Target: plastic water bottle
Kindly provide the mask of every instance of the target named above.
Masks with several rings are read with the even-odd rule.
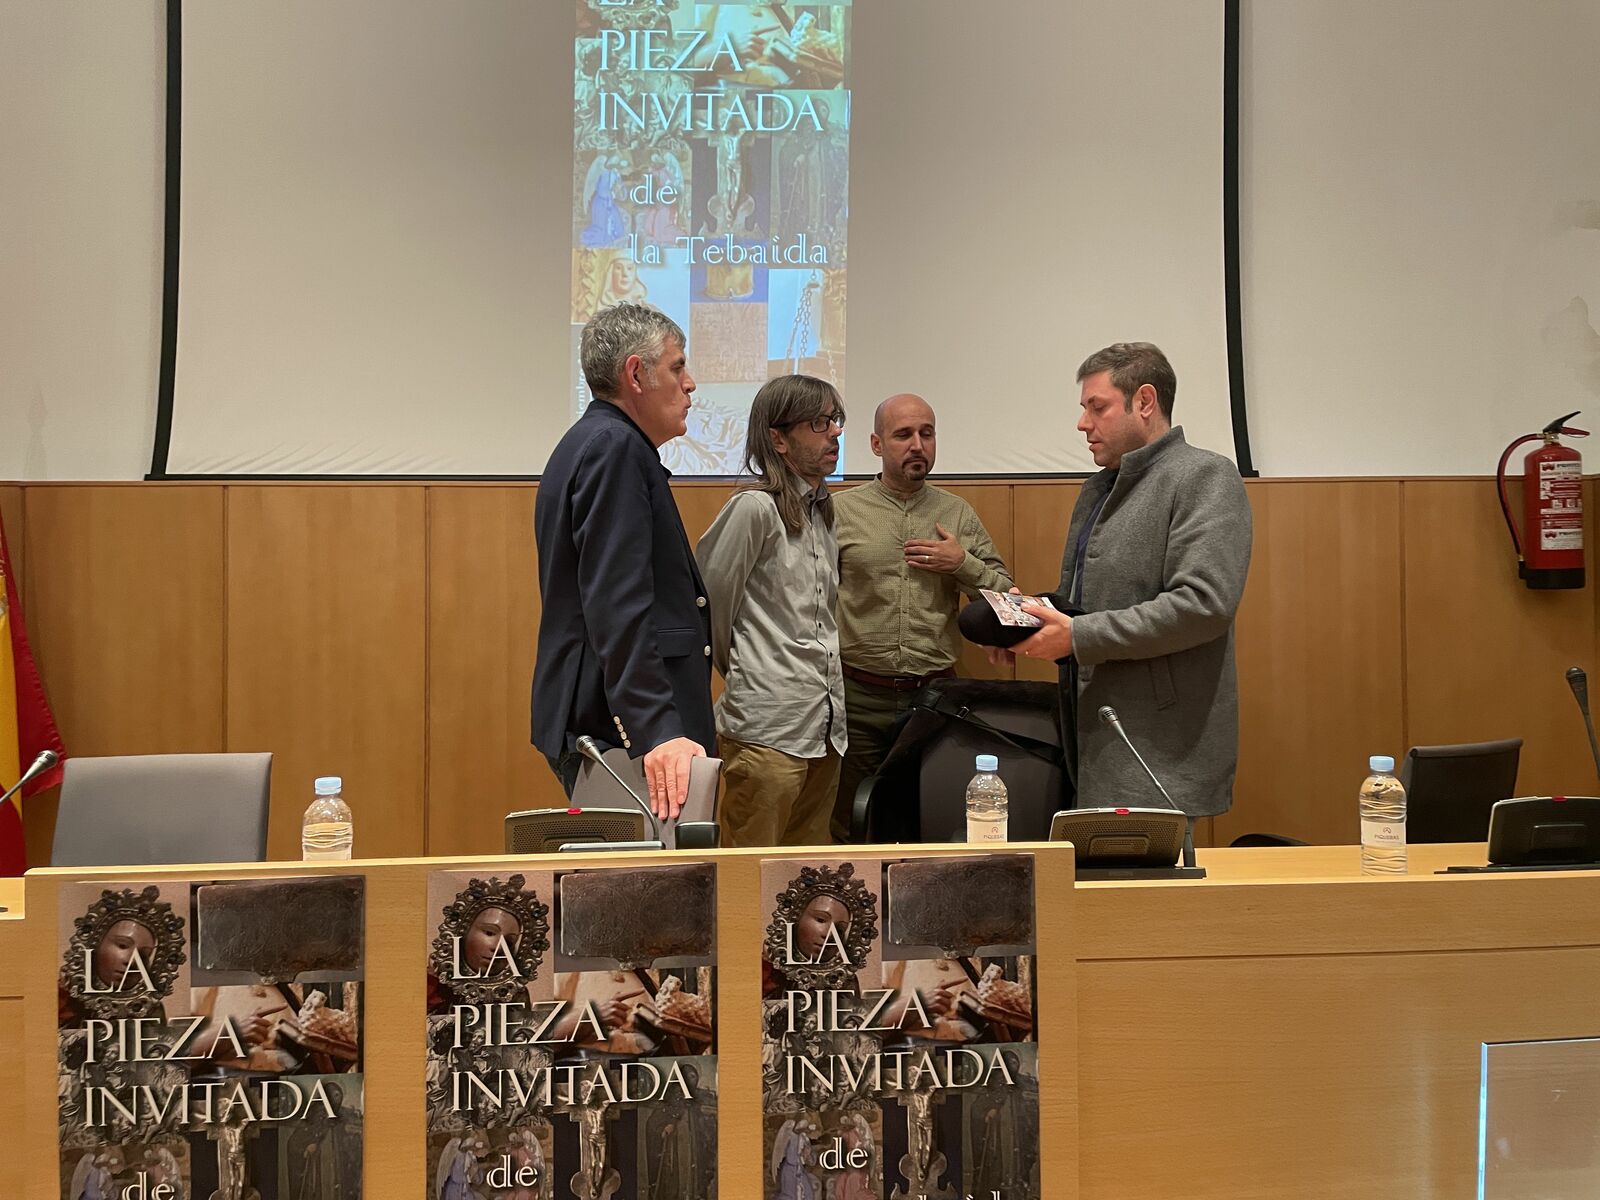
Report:
[[[999,760],[993,755],[978,755],[975,760],[976,772],[966,788],[967,843],[1003,843],[1007,841],[1008,801],[1005,785],[997,774]]]
[[[1395,760],[1387,756],[1372,756],[1369,761],[1370,774],[1361,785],[1359,799],[1362,851],[1362,871],[1366,874],[1405,874],[1407,870],[1406,817],[1406,795],[1403,787],[1393,773]]]
[[[348,860],[351,856],[353,837],[352,811],[342,797],[342,777],[318,777],[314,784],[316,796],[304,814],[302,825],[302,861]]]

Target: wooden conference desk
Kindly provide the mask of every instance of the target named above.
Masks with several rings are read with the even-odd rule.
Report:
[[[23,993],[24,879],[0,877],[0,905],[8,911],[0,912],[0,1130],[21,1130],[23,1126],[25,1095],[22,1085]],[[0,1197],[22,1197],[25,1155],[0,1153]]]
[[[1076,890],[1081,1195],[1088,1197],[1452,1198],[1475,1195],[1481,1043],[1600,1035],[1600,873],[1434,876],[1442,867],[1483,862],[1483,846],[1412,846],[1408,877],[1361,877],[1358,847],[1219,849],[1200,853],[1209,879],[1193,884],[1079,884]]]
[[[1150,1197],[1451,1198],[1475,1194],[1480,1044],[1600,1035],[1600,874],[1435,875],[1444,866],[1482,861],[1482,846],[1418,846],[1407,877],[1361,877],[1355,846],[1201,851],[1211,877],[1202,882],[1078,884],[1044,928],[1047,892],[1041,887],[1041,965],[1053,959],[1072,982],[1071,999],[1040,1011],[1041,1054],[1049,1071],[1075,1072],[1075,1083],[1044,1116],[1048,1159],[1077,1158],[1077,1187],[1046,1188],[1048,1199]],[[400,1025],[401,1062],[369,1063],[370,1083],[407,1114],[390,1136],[369,1130],[369,1195],[420,1196],[410,1165],[392,1175],[372,1159],[380,1137],[407,1162],[420,1151],[421,1049],[413,1033],[415,999],[370,985],[369,1039],[388,1021]],[[19,919],[0,915],[1,1120],[33,1119],[29,1144],[49,1144],[55,1085],[49,1047],[28,1046],[37,1074],[18,1087]],[[369,914],[373,950],[414,942],[374,897]],[[0,1196],[46,1194],[22,1189],[20,1156],[0,1156]],[[30,1020],[53,1020],[53,978],[36,965],[28,979],[51,994],[32,1002]],[[728,1028],[721,1051],[731,1071],[746,1059]],[[53,949],[52,932],[28,930],[29,953]],[[414,869],[493,861],[464,859],[393,864]],[[50,877],[35,873],[28,890],[44,898]],[[0,880],[0,904],[10,904],[16,885]],[[727,974],[724,990],[754,986]],[[725,1174],[724,1196],[745,1195]],[[1070,949],[1070,957],[1049,954],[1053,943]]]

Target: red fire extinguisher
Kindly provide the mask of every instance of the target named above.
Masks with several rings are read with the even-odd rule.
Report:
[[[1501,455],[1497,471],[1497,485],[1502,509],[1519,562],[1519,575],[1531,589],[1583,588],[1585,581],[1583,547],[1582,458],[1577,451],[1560,443],[1559,436],[1586,437],[1588,432],[1565,424],[1579,413],[1573,412],[1553,421],[1540,432],[1525,435],[1512,442]],[[1524,463],[1523,524],[1521,533],[1512,517],[1506,484],[1506,465],[1511,454],[1523,444],[1539,440],[1544,444],[1527,455]]]

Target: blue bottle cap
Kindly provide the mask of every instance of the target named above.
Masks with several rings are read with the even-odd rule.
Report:
[[[995,772],[998,768],[998,760],[996,756],[992,755],[977,755],[975,761],[976,769],[981,772]]]
[[[1371,756],[1369,760],[1369,769],[1374,773],[1392,773],[1395,765],[1394,759],[1389,756]]]
[[[315,778],[314,785],[316,794],[322,796],[339,794],[342,790],[342,777],[333,776]]]

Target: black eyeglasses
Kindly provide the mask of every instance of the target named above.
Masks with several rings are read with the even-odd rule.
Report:
[[[800,420],[772,424],[773,429],[791,428],[796,425],[805,424],[815,433],[826,433],[831,425],[836,425],[842,430],[846,423],[846,416],[842,411],[835,412],[813,418],[808,421]]]

